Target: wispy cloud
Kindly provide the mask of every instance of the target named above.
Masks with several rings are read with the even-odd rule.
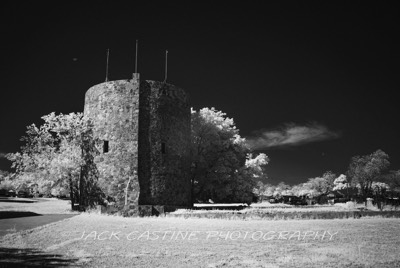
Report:
[[[6,158],[7,153],[0,151],[0,159]]]
[[[248,143],[252,149],[265,149],[273,147],[284,147],[302,145],[308,143],[339,138],[342,133],[329,130],[326,126],[314,122],[304,125],[297,125],[293,123],[285,124],[277,129],[264,130],[258,131],[252,136],[247,138]]]

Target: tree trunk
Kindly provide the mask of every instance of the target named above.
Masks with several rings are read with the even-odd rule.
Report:
[[[73,186],[72,176],[70,174],[69,177],[69,185],[70,195],[71,209],[74,210],[74,201]]]
[[[130,177],[127,183],[127,185],[125,191],[125,206],[128,205],[128,193],[129,185],[131,181],[131,177]]]
[[[190,186],[191,187],[190,192],[190,202],[191,207],[193,207],[194,201],[194,183],[196,176],[197,166],[197,162],[193,162],[195,163],[192,163],[190,173],[191,173]]]
[[[84,211],[85,210],[84,197],[84,181],[83,167],[81,167],[81,170],[79,180],[79,205],[80,211]]]
[[[190,206],[193,207],[194,201],[194,179],[192,179],[190,183],[191,183],[191,190],[190,188],[191,194],[190,199],[191,201]]]

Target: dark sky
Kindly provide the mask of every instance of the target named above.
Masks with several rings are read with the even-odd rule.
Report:
[[[290,184],[304,182],[307,178],[319,176],[329,170],[338,174],[346,172],[351,156],[369,154],[380,148],[389,155],[392,169],[400,169],[400,157],[399,98],[395,95],[399,92],[400,56],[400,17],[398,5],[378,2],[356,1],[328,3],[302,1],[257,5],[251,2],[238,4],[231,2],[217,5],[210,3],[187,1],[185,5],[153,2],[147,4],[119,6],[99,4],[38,5],[36,0],[34,4],[3,4],[1,11],[1,40],[2,51],[0,169],[9,169],[9,162],[2,157],[5,153],[18,151],[20,144],[19,140],[30,123],[42,124],[40,117],[53,111],[58,113],[83,112],[85,90],[105,80],[106,49],[110,47],[109,80],[130,79],[134,70],[135,40],[139,39],[139,55],[138,68],[142,79],[163,80],[164,70],[164,53],[168,48],[168,82],[185,89],[191,98],[191,103],[195,110],[205,107],[215,107],[234,119],[241,135],[248,138],[259,152],[265,152],[271,159],[267,169],[271,182],[285,181]]]

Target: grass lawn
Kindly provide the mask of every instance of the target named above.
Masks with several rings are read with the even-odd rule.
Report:
[[[34,229],[7,235],[0,239],[1,267],[12,264],[45,266],[80,265],[87,267],[400,267],[400,219],[384,218],[372,218],[325,220],[280,220],[274,221],[252,220],[192,219],[161,217],[157,218],[128,218],[84,213],[75,217]]]

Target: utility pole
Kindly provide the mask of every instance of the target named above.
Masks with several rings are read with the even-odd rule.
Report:
[[[167,72],[168,58],[168,50],[166,50],[165,57],[165,74],[164,83],[166,83],[167,79]]]
[[[138,52],[138,40],[136,40],[136,45],[135,60],[135,73],[137,73],[137,66]]]
[[[109,49],[107,49],[107,53],[106,64],[106,75],[105,82],[108,82],[108,70],[109,56]]]

